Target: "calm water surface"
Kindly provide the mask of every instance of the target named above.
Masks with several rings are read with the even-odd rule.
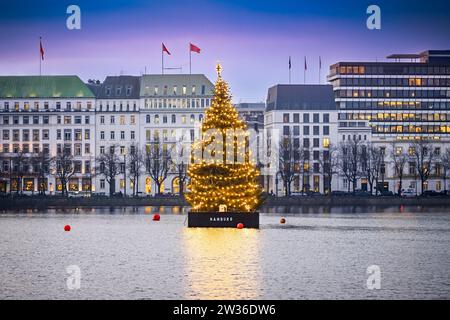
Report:
[[[263,210],[260,230],[214,229],[189,229],[184,226],[186,215],[183,208],[132,207],[118,208],[74,209],[0,213],[0,299],[267,299],[333,299],[338,298],[361,299],[381,298],[450,299],[450,212],[445,208],[395,207],[387,209],[367,208],[290,208],[280,207]],[[381,290],[368,290],[366,269],[369,265],[378,265],[381,270]],[[68,291],[66,266],[77,265],[81,270],[81,289]],[[161,222],[155,222],[151,219],[154,212],[161,212]],[[72,226],[72,232],[62,231],[66,223]],[[286,225],[279,225],[280,217],[286,217]]]

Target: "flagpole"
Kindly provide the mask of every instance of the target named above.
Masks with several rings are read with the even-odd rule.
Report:
[[[306,84],[306,55],[304,58],[304,84]]]
[[[41,77],[41,63],[42,59],[41,46],[41,37],[38,39],[40,40],[39,43],[39,74]]]
[[[161,58],[162,64],[162,75],[164,75],[164,51],[163,48],[161,52],[162,56],[162,60]]]
[[[191,57],[192,55],[191,44],[189,44],[189,62],[190,70],[190,74],[192,74],[192,73],[191,62],[192,64]]]
[[[291,56],[289,56],[289,84],[291,84]]]
[[[319,55],[319,84],[321,84],[321,58]]]

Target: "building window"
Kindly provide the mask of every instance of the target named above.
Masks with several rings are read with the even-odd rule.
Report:
[[[72,140],[71,135],[72,132],[71,129],[65,129],[64,132],[64,140],[66,141],[70,141]]]
[[[33,129],[33,134],[32,132],[33,136],[33,141],[39,141],[39,129]]]
[[[320,127],[318,126],[313,126],[313,135],[318,135],[320,134],[319,129],[320,131]]]
[[[318,138],[314,138],[313,141],[313,146],[314,148],[318,148],[319,146],[319,139]]]
[[[313,122],[315,123],[319,123],[319,114],[315,113],[313,115]]]
[[[121,125],[125,125],[125,116],[123,115],[121,115],[119,119],[120,126]]]
[[[303,113],[303,122],[305,123],[309,123],[309,114],[305,113],[304,115]]]
[[[135,131],[132,131],[130,132],[131,136],[131,140],[134,140],[135,138]]]
[[[283,116],[283,123],[289,123],[290,121],[290,115],[288,113],[284,113]]]
[[[115,133],[116,132],[112,131],[110,133],[110,139],[113,140],[115,139]]]

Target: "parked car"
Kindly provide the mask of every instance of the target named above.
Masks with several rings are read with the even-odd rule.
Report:
[[[437,192],[433,190],[427,190],[423,192],[423,196],[428,197],[433,197],[440,196],[440,193]]]
[[[295,191],[293,192],[291,192],[291,196],[306,196],[307,194],[303,192],[299,192]]]
[[[369,192],[361,190],[354,190],[356,191],[352,194],[355,196],[362,197],[369,197],[373,195]]]
[[[321,196],[322,194],[320,192],[312,191],[307,191],[306,194],[308,196]]]
[[[379,193],[381,196],[394,196],[394,193],[392,191],[386,190],[384,190]]]
[[[401,196],[404,197],[409,198],[418,196],[417,195],[415,190],[410,188],[411,189],[403,190],[402,191]]]
[[[345,196],[350,195],[347,192],[343,191],[339,191],[335,190],[337,191],[332,191],[331,194],[331,196]]]

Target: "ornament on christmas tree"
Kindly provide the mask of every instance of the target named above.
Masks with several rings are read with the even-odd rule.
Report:
[[[223,80],[221,74],[222,68],[219,63],[216,68],[218,76],[214,89],[214,97],[210,106],[206,111],[201,128],[201,138],[193,144],[191,150],[191,163],[188,169],[190,180],[186,197],[194,212],[220,212],[220,205],[225,205],[228,212],[254,212],[261,203],[261,194],[262,190],[258,182],[259,172],[251,159],[249,147],[249,138],[246,122],[239,118],[238,112],[231,102],[231,95],[227,82]]]

